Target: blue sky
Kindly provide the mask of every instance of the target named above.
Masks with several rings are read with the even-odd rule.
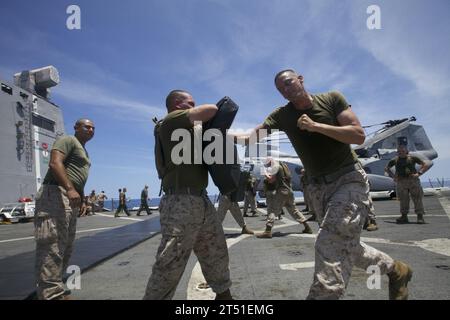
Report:
[[[151,196],[156,196],[159,188],[153,157],[153,127],[150,118],[165,115],[164,99],[170,90],[180,88],[190,91],[198,104],[216,102],[225,95],[232,97],[241,107],[233,126],[234,130],[246,130],[259,124],[275,107],[285,103],[273,85],[273,77],[280,69],[293,68],[304,74],[306,89],[313,93],[336,90],[343,93],[364,125],[413,116],[423,125],[439,155],[434,166],[423,178],[450,178],[450,149],[448,145],[450,130],[450,22],[447,17],[450,7],[448,0],[419,1],[407,0],[388,1],[252,0],[240,1],[236,0],[98,1],[0,1],[0,27],[2,31],[0,71],[1,78],[11,80],[14,72],[50,65],[58,68],[62,82],[52,92],[53,101],[62,107],[67,132],[71,134],[74,121],[82,116],[92,118],[96,124],[96,137],[87,145],[92,161],[91,173],[86,190],[103,189],[114,197],[118,188],[127,186],[131,197],[138,197],[143,184],[149,184]],[[66,25],[66,7],[76,3],[81,9],[81,30],[67,30]],[[368,5],[377,4],[381,11],[381,30],[369,30],[366,25]]]

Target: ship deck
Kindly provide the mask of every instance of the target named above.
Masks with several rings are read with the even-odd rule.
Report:
[[[79,300],[141,299],[155,259],[155,255],[161,238],[158,211],[151,215],[114,218],[112,213],[103,213],[81,218],[78,222],[75,248],[71,263],[82,268],[81,289],[72,291],[72,296]],[[241,235],[239,226],[228,213],[223,224],[229,249],[231,278],[233,283],[231,291],[236,300],[297,300],[306,298],[313,276],[315,235],[301,235],[302,227],[285,214],[282,220],[276,221],[272,239],[259,239],[250,235]],[[413,280],[410,284],[410,299],[431,299],[450,300],[450,194],[441,193],[424,198],[427,225],[417,225],[414,215],[410,214],[410,224],[398,225],[394,221],[398,217],[399,203],[395,200],[374,200],[379,230],[374,232],[362,231],[362,241],[389,254],[394,258],[408,262],[414,270]],[[33,222],[10,225],[0,225],[0,299],[23,299],[32,297],[34,290],[34,255]],[[214,295],[211,290],[197,288],[204,280],[196,257],[192,254],[174,296],[176,300],[194,299],[203,300],[212,299]],[[388,277],[382,277],[379,288],[369,289],[367,283],[370,273],[354,268],[344,299],[351,300],[382,300],[388,297]],[[265,224],[265,208],[259,208],[260,216],[246,218],[247,225],[255,231],[263,232]],[[311,222],[315,234],[318,229],[317,223]]]

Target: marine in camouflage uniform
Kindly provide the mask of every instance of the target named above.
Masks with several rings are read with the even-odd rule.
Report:
[[[262,129],[276,129],[284,131],[290,140],[306,171],[307,182],[312,204],[320,225],[315,244],[315,267],[313,281],[307,299],[338,299],[344,295],[354,266],[365,268],[372,265],[378,266],[381,273],[389,276],[389,299],[407,299],[408,293],[407,284],[412,276],[412,270],[407,264],[393,260],[390,256],[367,245],[359,240],[363,224],[369,213],[369,187],[367,177],[349,144],[362,144],[365,136],[358,119],[341,93],[335,92],[314,95],[308,94],[303,85],[304,78],[292,69],[280,71],[275,78],[275,84],[278,90],[290,103],[275,110],[266,119],[263,124],[255,128],[251,135],[261,136],[258,131]],[[250,136],[245,141],[251,141]]]
[[[295,220],[304,226],[304,229],[302,233],[312,234],[313,232],[307,222],[307,220],[299,210],[295,207],[293,190],[292,190],[290,173],[288,167],[282,162],[280,162],[273,160],[269,160],[271,164],[271,172],[267,174],[265,181],[264,179],[268,215],[266,225],[266,231],[256,236],[259,238],[272,238],[272,230],[277,215],[285,208],[292,217]]]
[[[222,223],[224,219],[227,212],[230,211],[234,219],[242,229],[240,234],[254,234],[254,232],[247,227],[237,202],[233,202],[230,198],[230,196],[224,195],[221,194],[219,198],[219,203],[217,213],[218,213],[219,221]]]
[[[72,251],[75,236],[77,219],[84,194],[84,186],[87,180],[90,166],[90,162],[88,154],[84,147],[85,143],[94,136],[94,126],[91,120],[81,119],[75,123],[75,136],[63,136],[54,143],[51,153],[50,167],[36,196],[36,206],[34,219],[36,247],[35,273],[37,284],[37,299],[66,299],[63,277],[68,266]]]
[[[141,192],[141,201],[140,206],[137,213],[137,216],[140,216],[141,211],[145,210],[147,213],[147,215],[151,215],[152,213],[148,205],[148,201],[147,203],[148,197],[148,187],[146,184],[144,188]]]
[[[127,202],[126,194],[127,190],[126,188],[123,188],[123,190],[121,189],[117,190],[119,191],[119,204],[114,217],[119,217],[120,212],[124,211],[125,212],[127,216],[129,216],[131,215],[128,210],[126,202]]]
[[[205,192],[208,182],[208,170],[201,164],[195,164],[192,158],[180,163],[171,157],[173,148],[181,142],[189,149],[194,148],[192,139],[196,130],[201,131],[201,126],[193,126],[194,121],[206,121],[212,118],[217,111],[217,107],[213,105],[205,105],[194,108],[195,103],[192,97],[187,91],[175,90],[168,94],[166,101],[168,114],[164,119],[160,128],[160,140],[166,169],[162,181],[162,187],[165,194],[162,198],[159,207],[162,238],[145,292],[144,299],[160,300],[172,298],[184,271],[190,255],[193,250],[198,259],[204,276],[208,284],[216,294],[216,299],[231,299],[228,250],[222,226],[215,209]],[[187,129],[192,141],[185,142],[171,141],[172,133],[177,129]]]
[[[104,211],[104,201],[108,198],[105,193],[106,192],[102,191],[101,192],[98,196],[97,198],[99,207],[99,211],[102,212]]]
[[[397,184],[396,194],[400,201],[400,209],[401,217],[397,219],[397,223],[409,223],[408,218],[410,199],[411,198],[414,204],[418,224],[424,224],[425,222],[423,216],[425,214],[422,200],[423,198],[423,190],[420,181],[419,176],[426,172],[429,167],[426,163],[419,158],[408,154],[407,146],[401,145],[398,148],[398,156],[389,161],[385,169],[389,176],[393,177]],[[416,170],[415,165],[417,164],[421,166],[418,172]],[[392,173],[391,168],[395,165],[395,175]]]
[[[257,217],[258,215],[256,208],[256,181],[255,177],[251,174],[250,173],[246,186],[244,202],[243,215],[244,217],[248,217],[247,213],[249,205],[253,217]]]

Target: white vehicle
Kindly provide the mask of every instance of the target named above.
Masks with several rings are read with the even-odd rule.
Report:
[[[3,205],[0,209],[0,222],[7,222],[16,223],[22,220],[28,220],[34,218],[35,208],[35,202],[18,202],[14,203],[8,203]]]

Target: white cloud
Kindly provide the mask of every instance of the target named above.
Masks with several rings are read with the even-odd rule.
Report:
[[[55,95],[60,96],[71,101],[93,106],[101,107],[109,114],[114,112],[117,116],[122,117],[126,114],[128,120],[139,121],[148,121],[149,117],[155,116],[162,116],[165,112],[165,110],[159,107],[151,106],[124,96],[119,95],[104,88],[93,84],[76,80],[66,79],[54,92]]]
[[[353,13],[353,32],[360,46],[366,50],[378,61],[387,67],[395,74],[412,82],[418,90],[427,95],[436,97],[448,95],[450,87],[450,61],[448,57],[448,32],[450,32],[449,24],[446,25],[447,33],[443,30],[437,30],[434,23],[418,23],[417,16],[427,17],[433,10],[426,1],[416,2],[410,6],[415,10],[405,14],[406,2],[390,1],[383,1],[380,5],[382,26],[382,30],[369,30],[361,24],[365,6],[368,2],[351,2]]]

